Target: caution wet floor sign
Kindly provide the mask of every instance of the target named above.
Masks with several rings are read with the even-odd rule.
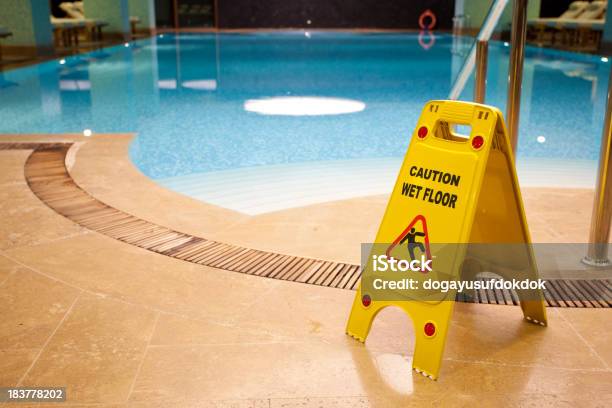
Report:
[[[426,104],[415,130],[370,254],[364,261],[361,285],[357,292],[347,326],[347,333],[364,342],[376,315],[385,306],[398,306],[412,318],[416,339],[413,362],[414,369],[433,379],[437,378],[456,292],[452,290],[437,292],[426,288],[433,281],[470,279],[483,272],[491,272],[506,279],[537,279],[537,267],[529,244],[530,240],[508,138],[501,113],[493,107],[472,103],[452,101],[432,101]],[[546,317],[541,292],[538,288],[517,292],[524,315],[529,321],[546,325]],[[497,246],[493,249],[471,244],[508,244],[512,247]],[[409,271],[405,278],[392,281],[403,268]],[[455,129],[466,127],[470,130],[461,136]]]

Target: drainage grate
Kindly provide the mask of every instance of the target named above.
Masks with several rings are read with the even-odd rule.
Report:
[[[39,199],[55,211],[81,226],[129,244],[154,252],[185,261],[230,271],[271,278],[344,289],[356,289],[360,276],[359,265],[299,257],[246,248],[185,234],[144,220],[109,206],[90,195],[76,184],[65,167],[65,158],[71,144],[53,144],[12,143],[9,147],[0,145],[0,149],[35,149],[26,162],[25,175],[30,188]],[[545,300],[548,307],[608,308],[612,306],[612,289],[610,280],[559,280],[548,280],[550,290],[545,292]],[[469,294],[457,294],[457,300],[463,302],[509,305],[518,305],[518,297],[510,291],[500,290],[480,290]]]

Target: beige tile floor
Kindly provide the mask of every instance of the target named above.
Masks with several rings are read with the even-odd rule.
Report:
[[[549,328],[525,324],[517,307],[457,303],[439,381],[434,382],[410,371],[414,334],[408,318],[396,309],[384,310],[376,320],[366,346],[344,336],[344,327],[353,296],[352,292],[260,278],[213,269],[158,255],[80,228],[53,212],[29,191],[22,174],[27,151],[0,151],[0,324],[0,386],[66,385],[69,403],[37,406],[104,407],[345,407],[445,406],[572,406],[601,407],[612,405],[612,353],[609,346],[612,315],[609,310],[549,309]],[[183,231],[254,247],[328,259],[355,261],[359,250],[352,247],[371,238],[385,203],[385,197],[370,197],[291,210],[250,218],[165,191],[137,172],[126,158],[128,135],[73,139],[84,142],[69,161],[74,179],[99,199],[136,215]],[[559,243],[577,234],[587,235],[591,191],[527,190],[523,193],[534,238]]]

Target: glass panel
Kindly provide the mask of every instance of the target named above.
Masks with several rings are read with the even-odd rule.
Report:
[[[447,99],[455,100],[459,98],[468,80],[472,75],[475,67],[476,47],[476,42],[474,42],[466,59],[457,77],[454,82],[451,90]],[[510,0],[495,0],[492,4],[476,39],[479,40],[489,41],[509,1]]]

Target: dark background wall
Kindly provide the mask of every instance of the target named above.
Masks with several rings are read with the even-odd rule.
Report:
[[[218,28],[362,28],[419,29],[418,23],[419,17],[425,10],[430,9],[437,15],[437,28],[444,29],[452,29],[452,19],[454,12],[454,0],[218,0]]]
[[[569,5],[575,0],[541,0],[541,8],[540,17],[558,17],[569,8]]]

